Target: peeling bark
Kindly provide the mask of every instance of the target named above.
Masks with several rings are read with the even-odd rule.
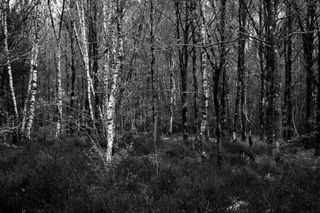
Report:
[[[107,162],[111,161],[112,157],[112,151],[114,143],[115,135],[116,104],[118,91],[119,91],[119,87],[120,73],[122,69],[123,57],[123,45],[122,22],[122,15],[123,11],[120,4],[119,0],[117,0],[117,4],[112,7],[112,8],[116,9],[116,19],[115,17],[116,22],[111,35],[112,45],[112,54],[114,58],[114,66],[111,72],[112,77],[111,80],[111,87],[109,101],[107,107],[107,125],[106,123],[107,129],[107,149],[105,157]]]

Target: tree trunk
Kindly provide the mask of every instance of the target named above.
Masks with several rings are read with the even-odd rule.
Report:
[[[76,2],[80,24],[80,29],[81,33],[80,37],[81,43],[80,48],[85,68],[87,84],[87,89],[86,87],[88,105],[89,109],[89,113],[92,123],[94,130],[95,128],[95,119],[93,107],[92,102],[92,94],[95,95],[94,88],[90,72],[89,58],[88,45],[87,33],[86,29],[85,16],[83,3]],[[76,36],[77,38],[77,34],[76,32]]]
[[[277,6],[276,4],[277,0],[265,0],[266,12],[267,12],[266,29],[266,40],[269,45],[266,48],[266,60],[267,90],[267,95],[266,93],[267,101],[267,107],[266,114],[267,118],[266,122],[267,138],[267,142],[270,144],[274,143],[274,141],[277,145],[282,136],[281,133],[282,126],[281,111],[281,97],[280,93],[281,75],[280,71],[278,68],[278,57],[279,59],[276,43],[275,29],[276,25],[275,17],[275,13]]]
[[[237,86],[236,103],[235,107],[234,132],[233,134],[236,135],[237,124],[238,120],[235,120],[239,118],[239,111],[240,109],[241,121],[241,135],[242,141],[246,141],[246,121],[244,112],[245,110],[245,101],[246,93],[245,95],[246,90],[245,79],[245,51],[246,37],[245,35],[246,31],[245,26],[246,28],[246,21],[247,17],[246,8],[246,2],[243,0],[239,0],[239,31],[238,52],[238,79]]]
[[[259,122],[260,120],[259,130],[260,140],[263,141],[264,139],[264,134],[265,114],[265,109],[264,111],[265,105],[265,78],[264,59],[263,53],[264,51],[264,45],[262,41],[260,41],[259,44],[258,54],[259,56],[260,80],[260,91],[259,110]],[[263,33],[263,17],[262,0],[259,0],[259,38],[262,39]]]
[[[316,136],[317,138],[315,146],[315,156],[319,156],[320,154],[320,32],[318,32],[318,56],[317,60],[318,64],[318,74],[317,91],[317,115],[316,120],[317,118],[316,126],[317,134]]]
[[[183,30],[183,38],[184,44],[182,48],[182,65],[180,69],[181,81],[181,89],[182,119],[183,139],[185,142],[188,138],[187,131],[187,80],[188,66],[189,50],[188,46],[189,40],[190,20],[189,14],[190,4],[188,1],[185,1],[185,22]]]
[[[7,69],[9,81],[9,86],[12,103],[14,114],[15,119],[18,119],[18,112],[16,99],[16,95],[15,95],[13,79],[12,74],[11,63],[9,51],[8,38],[9,37],[8,30],[8,23],[9,5],[9,0],[5,0],[7,1],[3,3],[4,5],[3,17],[4,43],[4,50],[6,58]]]
[[[284,105],[285,103],[284,112],[285,116],[284,123],[285,130],[284,133],[284,137],[286,141],[290,140],[292,135],[291,133],[293,128],[292,123],[292,40],[291,36],[292,30],[292,13],[290,5],[287,5],[286,12],[287,19],[286,34],[288,37],[285,41],[284,49],[285,65],[285,90]]]
[[[221,15],[220,20],[221,18],[220,31],[221,38],[220,41],[221,42],[220,49],[220,62],[219,69],[221,70],[222,78],[222,85],[221,90],[222,88],[221,95],[221,119],[220,123],[221,127],[221,136],[224,137],[225,126],[226,118],[226,106],[227,84],[226,62],[226,51],[225,36],[226,38],[225,32],[226,6],[226,0],[221,0]]]
[[[196,135],[196,140],[198,140],[199,129],[198,102],[198,90],[197,71],[197,47],[196,49],[197,41],[197,32],[198,32],[196,27],[197,15],[197,2],[194,0],[191,1],[192,19],[192,42],[194,46],[192,48],[192,67],[193,87],[193,91],[194,89],[193,98],[193,102],[194,114],[193,118],[194,122],[194,126]]]
[[[178,51],[179,61],[179,66],[181,82],[180,87],[180,93],[182,109],[181,108],[182,125],[182,129],[183,141],[186,141],[188,137],[187,132],[187,76],[189,49],[187,45],[189,41],[190,20],[189,13],[189,5],[190,3],[186,1],[184,3],[185,15],[185,19],[183,24],[181,14],[180,8],[183,4],[178,1],[175,2],[176,25],[176,39],[180,44],[182,40],[183,41],[183,45],[179,47]],[[182,36],[181,38],[180,31],[180,25],[182,25],[181,30],[182,28]]]
[[[76,76],[75,59],[75,53],[74,42],[73,31],[71,30],[70,36],[70,40],[71,58],[71,85],[70,102],[70,106],[71,117],[72,119],[73,110],[74,112],[75,105],[74,103],[76,98],[75,97],[75,84]],[[73,125],[71,120],[70,122],[70,128],[72,134],[73,132]]]
[[[56,132],[55,137],[57,140],[60,136],[62,129],[62,83],[61,64],[61,48],[59,40],[57,38],[57,48],[56,52],[57,74],[56,78],[57,80],[57,110],[58,114],[56,128]]]
[[[169,131],[170,136],[173,132],[173,124],[174,116],[175,98],[176,93],[175,89],[174,74],[174,72],[176,68],[176,64],[174,56],[174,54],[171,54],[169,59],[170,79],[170,113],[169,130]]]
[[[22,115],[21,129],[20,130],[21,134],[25,134],[25,130],[28,112],[27,113],[28,108],[29,96],[31,93],[32,82],[33,76],[33,70],[32,65],[30,67],[29,76],[28,85],[25,99],[24,100],[24,106],[23,110]],[[32,64],[32,60],[34,52],[34,47],[33,45],[31,52],[31,60],[30,65],[31,63]]]
[[[98,64],[98,31],[97,22],[98,24],[97,16],[98,12],[97,5],[97,1],[87,1],[90,12],[89,17],[89,21],[88,40],[88,46],[89,64],[90,72],[93,77],[92,76],[93,91],[97,91],[99,85],[98,74],[99,65]],[[98,94],[93,94],[93,105],[95,118],[100,118],[100,111],[101,107],[100,100],[100,95]],[[99,128],[96,130],[100,130]]]
[[[202,113],[200,131],[200,135],[201,143],[204,144],[207,138],[208,119],[209,99],[209,90],[208,79],[209,81],[208,64],[207,57],[205,49],[202,49],[201,52],[202,58],[201,56],[202,62],[201,60],[202,76],[203,97],[204,99],[204,107]],[[208,36],[206,30],[206,22],[205,5],[205,1],[201,0],[201,20],[202,18],[201,25],[201,37],[202,45],[204,46],[208,44]]]
[[[156,107],[156,100],[155,81],[155,68],[154,70],[155,62],[154,43],[155,38],[154,33],[154,9],[153,0],[150,0],[150,39],[151,43],[150,52],[151,56],[150,67],[151,87],[152,99],[152,110],[153,130],[153,139],[154,145],[156,145],[158,138],[158,128],[157,130],[158,124],[157,126],[158,120],[158,115]]]
[[[116,10],[116,19],[115,17],[116,22],[111,35],[112,45],[112,56],[113,54],[115,64],[112,70],[112,77],[110,95],[107,108],[107,144],[108,142],[106,154],[105,156],[108,163],[112,158],[112,152],[115,136],[115,121],[117,94],[119,90],[119,81],[120,73],[122,68],[123,54],[123,50],[122,17],[122,11],[119,0],[117,0],[117,5],[112,8]]]
[[[31,129],[32,127],[34,118],[35,106],[36,97],[37,91],[37,72],[38,56],[39,50],[38,43],[35,43],[33,49],[31,65],[32,78],[31,85],[31,90],[30,107],[29,118],[26,129],[26,136],[29,140],[30,138]],[[36,39],[37,41],[39,40],[37,39]]]
[[[27,100],[29,93],[27,96],[25,104],[25,109],[23,121],[27,122],[25,133],[24,130],[24,123],[21,124],[23,125],[21,130],[26,137],[26,138],[30,140],[31,131],[33,124],[35,108],[35,104],[37,91],[37,71],[38,67],[39,41],[39,35],[38,33],[40,29],[40,24],[37,18],[35,21],[34,33],[33,44],[31,53],[30,70],[30,76],[28,88],[28,93],[31,92],[30,93],[30,100],[29,113],[27,110]],[[36,13],[39,13],[38,8],[37,6],[36,11]],[[28,120],[27,121],[26,116],[29,116]]]
[[[311,130],[312,108],[313,108],[312,103],[313,80],[313,66],[314,62],[313,58],[314,44],[314,38],[315,22],[315,18],[316,14],[314,2],[316,2],[312,0],[307,0],[307,8],[306,27],[306,31],[308,31],[308,33],[303,34],[303,44],[305,61],[306,67],[305,66],[306,72],[306,121],[305,125],[306,129],[305,130],[308,134]]]

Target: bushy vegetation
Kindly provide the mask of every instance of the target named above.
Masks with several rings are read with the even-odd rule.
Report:
[[[162,143],[156,152],[147,138],[141,139],[135,138],[132,147],[125,155],[116,155],[112,164],[105,171],[98,159],[89,158],[86,150],[67,140],[56,142],[32,142],[23,148],[17,149],[1,147],[0,156],[0,212],[147,212],[318,212],[320,208],[320,168],[310,166],[307,161],[289,159],[277,165],[272,158],[262,152],[255,163],[249,163],[245,156],[240,152],[241,146],[224,141],[223,165],[217,168],[215,156],[216,148],[212,145],[208,151],[209,159],[202,159],[200,155],[178,140],[168,140]]]

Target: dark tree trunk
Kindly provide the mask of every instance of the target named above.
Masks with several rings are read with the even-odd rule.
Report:
[[[191,25],[190,22],[191,21],[189,11],[190,13],[190,2],[186,1],[182,4],[178,1],[175,2],[176,22],[176,32],[177,40],[181,43],[180,38],[183,42],[183,43],[182,47],[178,47],[179,63],[180,74],[181,82],[180,87],[181,85],[180,92],[181,102],[182,108],[181,112],[182,122],[182,128],[183,140],[186,141],[188,137],[187,132],[187,73],[188,67],[189,49],[187,43],[188,45],[189,39],[189,33]],[[184,17],[184,23],[182,20],[180,7],[182,6],[180,5],[184,5],[185,12]],[[182,37],[181,39],[180,30],[180,25],[182,25],[181,30],[182,28]]]
[[[287,18],[286,34],[288,37],[285,41],[284,49],[285,65],[285,84],[284,105],[285,103],[284,110],[285,117],[284,120],[284,125],[285,129],[284,134],[284,139],[287,141],[291,139],[292,133],[291,135],[292,129],[292,77],[292,40],[291,36],[292,30],[292,13],[291,8],[288,4],[286,10],[286,14]]]
[[[278,141],[281,137],[282,122],[281,115],[281,99],[280,90],[281,78],[281,74],[278,68],[278,52],[275,40],[275,29],[276,25],[275,18],[275,13],[277,6],[276,4],[277,0],[265,0],[266,16],[266,39],[267,43],[265,57],[266,55],[266,72],[267,82],[266,99],[267,103],[266,116],[266,123],[267,143],[271,144]]]
[[[183,136],[183,140],[186,141],[188,137],[187,134],[187,78],[188,66],[189,50],[188,45],[184,45],[183,48],[183,68],[180,70],[181,74],[181,89],[182,95],[181,93],[182,107],[182,114]],[[185,24],[183,32],[184,44],[188,44],[189,40],[190,22],[191,21],[189,11],[190,13],[190,2],[186,1],[185,4]]]
[[[220,121],[221,129],[221,135],[223,138],[225,129],[226,113],[226,108],[227,82],[226,63],[226,56],[225,33],[225,29],[226,9],[226,0],[221,0],[221,15],[220,20],[221,18],[220,31],[220,37],[221,35],[220,43],[221,41],[220,50],[220,62],[219,69],[221,70],[222,78],[221,97],[221,117]]]
[[[306,25],[306,29],[309,33],[303,34],[303,43],[304,53],[306,68],[306,119],[305,130],[308,134],[311,130],[311,122],[312,108],[312,104],[313,76],[313,64],[314,38],[315,22],[315,15],[316,17],[315,10],[315,5],[314,5],[316,1],[311,0],[307,0],[307,10]]]
[[[233,129],[233,138],[234,142],[236,139],[236,135],[238,131],[239,127],[239,117],[240,99],[240,94],[241,86],[239,82],[240,77],[240,73],[238,69],[237,77],[238,79],[236,85],[236,89],[235,106],[234,112]],[[239,58],[238,60],[238,68],[239,66]]]
[[[72,117],[74,110],[75,106],[74,101],[75,103],[75,84],[76,76],[75,59],[75,54],[74,42],[73,31],[71,28],[69,36],[70,38],[71,59],[71,83],[70,100],[70,114]],[[73,125],[74,126],[70,120],[70,133],[72,134],[74,131]]]
[[[193,0],[191,3],[192,17],[192,42],[194,46],[192,48],[192,65],[193,83],[193,87],[194,93],[193,98],[194,118],[194,123],[196,135],[196,140],[198,137],[199,131],[199,127],[198,108],[198,91],[197,72],[197,50],[195,46],[197,43],[197,34],[196,25],[197,15],[196,13],[197,5],[196,1]]]
[[[88,46],[89,60],[89,67],[93,82],[94,91],[97,91],[99,86],[98,71],[99,67],[98,66],[98,57],[99,53],[98,48],[98,29],[97,25],[98,21],[97,16],[98,6],[96,2],[97,1],[88,1],[88,7],[90,11],[89,15],[88,13],[89,19],[88,41],[89,42]],[[100,94],[93,92],[93,97],[92,97],[94,108],[94,117],[96,118],[100,118],[102,123],[102,119],[101,117],[100,110],[102,106]],[[97,130],[102,130],[99,128],[97,128]],[[96,123],[95,126],[100,124]]]
[[[245,49],[246,37],[245,35],[246,31],[245,27],[246,27],[247,12],[246,11],[246,1],[244,0],[240,0],[239,3],[239,22],[240,26],[239,27],[241,39],[240,40],[240,47],[239,54],[240,52],[239,60],[241,61],[239,70],[240,72],[240,76],[241,92],[240,96],[241,102],[240,106],[241,120],[241,135],[242,141],[246,141],[246,120],[245,116],[246,98],[246,93],[245,74],[246,70],[245,61]]]
[[[239,24],[239,31],[238,52],[238,77],[237,88],[236,101],[234,117],[234,135],[237,129],[237,121],[239,117],[239,112],[241,116],[241,137],[244,142],[246,138],[246,120],[244,112],[245,102],[245,95],[246,97],[245,90],[246,92],[245,85],[245,53],[246,35],[245,37],[246,29],[245,30],[247,14],[246,11],[246,2],[243,0],[239,0],[239,20],[238,18]]]
[[[260,139],[262,142],[264,138],[264,134],[265,114],[264,108],[265,104],[265,75],[264,62],[264,58],[263,54],[264,50],[263,42],[261,40],[259,43],[258,55],[259,53],[259,58],[260,78],[260,91],[259,110],[259,119],[260,123],[259,130]],[[259,3],[259,35],[260,39],[262,39],[263,33],[263,16],[262,1],[260,0]]]
[[[150,69],[151,83],[152,103],[152,110],[153,130],[153,141],[155,146],[158,138],[158,116],[156,112],[156,100],[155,81],[155,68],[154,70],[155,62],[154,43],[155,36],[154,35],[154,9],[153,0],[150,0],[150,32],[151,50],[150,48],[151,56]]]
[[[316,136],[317,138],[315,146],[315,156],[319,156],[320,154],[320,32],[318,32],[318,73],[317,90],[317,116],[316,129],[317,131]]]

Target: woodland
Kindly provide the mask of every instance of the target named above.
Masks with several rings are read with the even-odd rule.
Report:
[[[0,9],[0,212],[230,212],[320,212],[320,2],[316,0],[1,0]]]

